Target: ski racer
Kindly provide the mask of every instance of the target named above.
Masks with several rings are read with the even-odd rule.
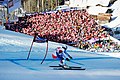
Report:
[[[67,53],[67,45],[66,47],[62,46],[63,47],[58,47],[54,50],[56,50],[56,54],[52,54],[52,57],[55,59],[59,59],[60,60],[60,64],[59,65],[65,66],[66,65],[65,60],[69,61],[71,61],[69,60],[73,58]]]

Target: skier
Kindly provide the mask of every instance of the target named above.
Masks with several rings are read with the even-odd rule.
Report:
[[[67,66],[65,62],[65,60],[69,61],[71,61],[69,60],[73,58],[67,53],[67,45],[66,47],[62,46],[63,47],[57,47],[56,50],[56,55],[54,54],[52,54],[52,56],[55,60],[56,58],[60,60],[60,64],[58,65],[63,66]]]

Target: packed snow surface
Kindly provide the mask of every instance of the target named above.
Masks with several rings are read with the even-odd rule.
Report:
[[[57,43],[49,41],[48,44],[49,45],[48,50],[48,54],[43,64],[41,64],[41,62],[45,54],[46,50],[46,43],[34,43],[33,46],[29,60],[27,60],[27,56],[33,39],[33,38],[34,37],[23,34],[10,31],[0,28],[0,80],[120,80],[120,64],[119,53],[104,53],[98,54],[99,53],[85,51],[80,49],[69,46],[67,52],[74,58],[68,62],[67,60],[66,62],[67,64],[73,66],[81,66],[82,68],[86,68],[86,70],[55,70],[48,66],[57,65],[59,64],[59,61],[57,60],[52,59],[51,54],[54,53],[55,53],[55,49],[56,47],[65,45],[66,44]],[[116,54],[119,56],[114,56],[113,58],[112,54],[114,55]]]

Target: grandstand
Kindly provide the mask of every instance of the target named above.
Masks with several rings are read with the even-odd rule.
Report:
[[[19,32],[33,36],[37,32],[40,37],[46,38],[51,41],[60,42],[58,43],[63,43],[76,47],[86,50],[93,51],[98,51],[107,52],[116,51],[120,50],[120,41],[112,37],[113,34],[111,29],[108,33],[107,27],[108,28],[113,27],[108,25],[108,24],[113,23],[111,22],[117,23],[115,20],[119,19],[120,16],[119,15],[115,16],[118,17],[114,20],[112,19],[111,21],[111,17],[116,15],[114,12],[114,15],[107,15],[112,13],[106,13],[108,8],[109,9],[112,8],[113,10],[112,6],[108,7],[107,6],[109,5],[107,1],[107,5],[105,2],[103,6],[95,6],[97,4],[94,4],[94,6],[89,6],[91,7],[85,9],[81,8],[74,8],[65,10],[59,10],[51,12],[44,12],[36,13],[29,15],[27,15],[18,21],[10,25],[6,25],[6,29],[8,29],[14,31]],[[101,21],[105,22],[103,23],[105,24],[97,23]],[[93,14],[93,9],[95,13],[95,11],[97,11],[96,14]],[[99,9],[106,9],[104,10],[103,10],[99,12]],[[113,12],[116,11],[117,8],[115,8]],[[92,17],[95,16],[96,16],[96,18]],[[104,26],[107,25],[108,27]],[[97,8],[98,10],[98,11],[96,10]],[[104,21],[108,20],[107,21],[107,22]],[[106,0],[108,1],[110,0]],[[97,3],[98,5],[98,2]]]

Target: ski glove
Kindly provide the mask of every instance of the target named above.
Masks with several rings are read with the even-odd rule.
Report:
[[[62,46],[63,49],[66,50],[67,50],[67,45],[66,47]]]
[[[71,61],[67,58],[66,59],[67,61]]]

